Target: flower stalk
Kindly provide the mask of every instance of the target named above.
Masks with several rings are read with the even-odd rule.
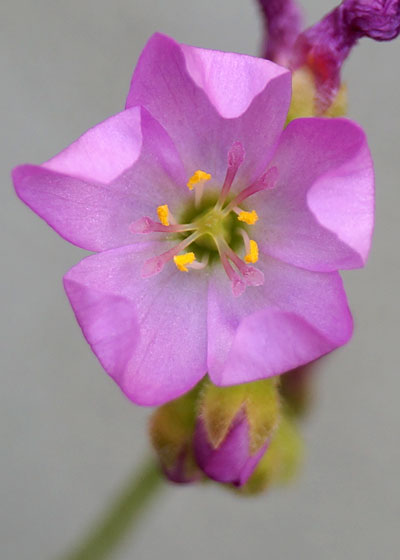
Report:
[[[164,482],[159,467],[150,459],[142,468],[139,473],[135,472],[133,476],[123,488],[115,501],[79,545],[70,552],[60,558],[60,560],[101,560],[109,558],[111,554],[123,540],[127,533],[133,531],[158,491],[162,488]]]

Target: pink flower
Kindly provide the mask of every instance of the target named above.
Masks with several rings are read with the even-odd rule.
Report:
[[[195,385],[207,371],[216,385],[238,384],[279,374],[315,359],[350,340],[352,321],[338,270],[362,267],[370,247],[373,224],[373,170],[365,135],[359,127],[348,120],[298,119],[283,130],[290,99],[291,73],[271,62],[243,55],[210,51],[179,44],[159,34],[151,38],[140,58],[131,83],[126,110],[94,127],[61,153],[42,165],[24,165],[14,169],[13,178],[18,195],[66,240],[95,253],[71,269],[64,278],[65,289],[84,334],[101,363],[130,399],[142,405],[156,405],[177,397]]]

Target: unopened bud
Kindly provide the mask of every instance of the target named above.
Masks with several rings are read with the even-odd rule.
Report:
[[[303,456],[303,444],[295,423],[288,414],[283,414],[281,420],[277,429],[271,440],[268,450],[261,459],[253,473],[246,484],[240,488],[240,493],[251,495],[258,494],[264,491],[272,485],[285,484],[291,481],[297,475]]]
[[[325,117],[337,117],[344,116],[347,112],[347,88],[345,84],[341,85],[333,98],[321,112],[317,82],[313,73],[308,67],[304,66],[292,72],[292,97],[287,119],[287,123],[297,118],[308,117],[314,116],[318,114]]]
[[[197,463],[208,477],[220,482],[242,486],[249,478],[267,449],[272,436],[278,424],[280,411],[279,395],[277,385],[277,379],[274,378],[231,387],[217,387],[208,381],[204,386],[200,396],[198,416],[194,438],[194,452]]]
[[[194,482],[201,479],[204,475],[198,467],[194,458],[192,444],[196,418],[196,400],[201,387],[197,387],[185,395],[158,408],[154,413],[150,422],[150,435],[153,446],[157,454],[162,468],[165,475],[171,482],[184,483]]]

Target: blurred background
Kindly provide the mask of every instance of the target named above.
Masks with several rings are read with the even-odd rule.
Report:
[[[44,560],[56,557],[80,537],[149,452],[147,421],[150,411],[131,404],[103,371],[81,335],[63,291],[61,279],[66,270],[85,256],[83,251],[65,242],[15,197],[8,174],[17,163],[40,163],[62,149],[88,128],[123,108],[133,67],[149,35],[158,30],[192,45],[257,55],[263,34],[255,0],[112,0],[73,0],[69,2],[46,0],[3,0],[0,10],[1,112],[1,294],[1,436],[2,440],[0,546],[2,560]],[[400,173],[400,78],[399,74],[400,40],[382,45],[365,39],[354,50],[343,74],[349,86],[350,116],[366,128],[376,168],[377,216],[374,246],[367,268],[344,275],[356,326],[353,342],[325,360],[317,381],[317,400],[302,428],[307,448],[303,473],[294,485],[254,498],[240,498],[216,486],[169,487],[158,498],[136,532],[127,539],[114,558],[121,560],[230,558],[236,560],[252,556],[278,560],[289,558],[309,560],[398,559],[400,499],[399,315],[400,257],[399,251]],[[302,0],[308,24],[314,22],[337,3],[333,0]]]

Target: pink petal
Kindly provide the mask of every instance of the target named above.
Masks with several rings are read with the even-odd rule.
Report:
[[[228,283],[222,272],[216,273],[210,281],[209,292],[208,331],[208,370],[212,380],[218,385],[228,385],[252,381],[283,373],[318,357],[346,343],[352,335],[352,321],[341,279],[338,273],[320,273],[303,270],[267,257],[262,257],[258,263],[265,274],[265,285],[255,288],[248,288],[240,298],[233,299]]]
[[[109,183],[134,164],[140,154],[142,146],[141,117],[140,109],[136,108],[135,110],[121,112],[109,118],[90,129],[65,149],[42,165],[42,167],[67,175],[75,177],[91,182]]]
[[[189,176],[197,169],[202,169],[212,174],[218,184],[222,185],[226,170],[228,152],[234,142],[241,142],[246,153],[245,160],[239,171],[238,177],[247,182],[264,167],[284,124],[290,100],[291,81],[289,72],[269,61],[243,55],[206,50],[178,44],[166,36],[156,34],[150,39],[139,60],[133,76],[126,106],[144,105],[166,129],[173,139],[184,162]]]
[[[224,483],[231,483],[239,487],[245,484],[252,474],[268,447],[270,441],[266,441],[256,453],[252,455],[250,449],[249,423],[244,412],[240,411],[233,421],[229,431],[222,443],[216,449],[208,440],[208,435],[204,422],[200,416],[197,421],[193,443],[196,462],[209,478]]]
[[[147,279],[141,278],[140,271],[144,261],[151,256],[162,251],[166,247],[159,243],[145,243],[113,250],[88,257],[70,270],[64,278],[65,289],[85,337],[105,369],[132,401],[142,405],[158,405],[175,398],[192,388],[206,373],[206,326],[207,282],[206,275],[199,271],[186,273],[179,272],[172,263],[167,264],[161,274]]]
[[[133,108],[112,117],[90,130],[65,150],[41,166],[23,165],[14,169],[13,178],[17,195],[61,235],[69,241],[85,249],[99,251],[132,243],[139,239],[128,230],[131,223],[147,214],[154,215],[157,206],[168,202],[173,210],[174,204],[180,206],[188,195],[185,184],[186,176],[174,146],[166,132],[145,109]]]
[[[252,232],[261,250],[272,256],[297,266],[316,271],[327,271],[356,268],[364,265],[370,249],[374,218],[374,178],[372,162],[364,133],[357,125],[345,119],[325,119],[311,118],[292,121],[283,133],[276,152],[270,165],[278,168],[278,177],[275,189],[261,194],[256,203],[260,219]]]

